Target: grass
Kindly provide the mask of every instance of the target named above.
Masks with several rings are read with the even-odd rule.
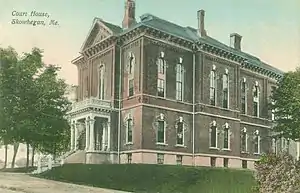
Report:
[[[30,173],[37,169],[37,167],[33,167],[31,166],[27,168],[26,167],[12,168],[6,168],[0,169],[0,172],[4,172],[15,173]]]
[[[218,168],[200,167],[173,166],[169,165],[157,165],[135,164],[118,165],[110,164],[97,165],[77,164],[68,164],[61,167],[54,168],[50,171],[40,174],[37,177],[47,178],[48,179],[98,187],[141,193],[250,193],[252,188],[255,184],[252,172],[247,170],[238,170]]]

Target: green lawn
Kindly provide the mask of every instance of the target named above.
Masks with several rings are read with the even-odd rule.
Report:
[[[39,177],[55,180],[106,188],[143,193],[248,193],[252,192],[251,189],[254,184],[253,172],[244,170],[238,170],[218,168],[200,167],[173,166],[167,165],[155,165],[137,164],[117,165],[113,164],[97,165],[73,164],[68,164],[61,167],[57,167],[51,170],[39,175]]]

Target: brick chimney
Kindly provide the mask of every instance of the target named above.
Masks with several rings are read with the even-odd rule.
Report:
[[[236,33],[232,33],[231,35],[230,33],[230,46],[237,50],[241,51],[241,44],[242,36]]]
[[[197,11],[198,25],[198,32],[199,36],[203,37],[207,35],[205,28],[204,22],[205,16],[205,11],[203,10],[199,10]]]
[[[123,20],[122,25],[122,26],[124,29],[129,28],[135,24],[136,24],[135,13],[135,1],[133,0],[126,0],[125,5],[125,11]]]

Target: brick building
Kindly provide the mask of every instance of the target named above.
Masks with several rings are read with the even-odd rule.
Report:
[[[71,140],[71,147],[74,153],[68,158],[68,162],[99,163],[107,162],[118,163],[149,163],[195,165],[239,168],[244,167],[253,168],[253,163],[261,153],[271,150],[271,141],[268,137],[270,129],[272,113],[268,108],[269,96],[278,78],[282,76],[281,71],[263,62],[258,58],[242,51],[242,36],[236,33],[230,34],[231,46],[226,45],[209,36],[205,29],[205,12],[201,10],[194,14],[198,21],[197,29],[190,27],[183,27],[150,14],[141,15],[139,23],[135,17],[135,1],[127,0],[122,28],[98,18],[94,19],[92,27],[81,49],[81,55],[72,62],[78,67],[78,80],[77,101],[69,113],[72,125]]]

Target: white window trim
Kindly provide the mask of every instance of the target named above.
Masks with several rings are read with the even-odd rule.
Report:
[[[181,77],[181,98],[179,98],[177,94],[178,92],[178,90],[177,90],[176,91],[176,100],[181,101],[185,100],[184,99],[184,86],[185,80],[184,82],[185,78],[184,73],[185,70],[183,64],[183,60],[180,56],[179,61],[180,62],[176,64],[176,88],[177,89],[177,81],[178,83],[177,78],[178,78],[177,76],[180,75]],[[182,72],[178,73],[178,69],[177,69],[180,64],[181,71]]]
[[[135,55],[131,52],[128,53],[128,58],[127,71],[129,76],[133,76],[134,75],[135,67]],[[131,56],[133,58],[132,63],[132,70],[130,73],[130,60]]]
[[[255,143],[257,142],[258,144],[258,152],[254,152],[255,155],[260,155],[261,152],[260,147],[261,149],[260,144],[260,139],[259,130],[256,130],[254,133],[254,135],[258,138],[254,138],[257,140]]]
[[[167,145],[166,140],[166,130],[167,126],[166,123],[165,116],[162,112],[157,118],[156,121],[157,123],[160,121],[164,122],[164,142],[158,142],[158,124],[156,126],[156,145]]]
[[[245,86],[245,94],[244,92],[245,96],[245,114],[247,114],[247,96],[248,94],[247,89],[247,85],[246,78],[243,78],[242,84],[246,85]]]
[[[216,67],[217,66],[213,65],[211,70],[210,72],[210,87],[208,88],[211,88],[209,89],[214,88],[214,104],[215,102],[214,106],[217,106],[217,80]],[[213,80],[212,78],[212,72],[214,76]],[[213,85],[211,85],[212,81],[213,83]],[[209,97],[210,100],[211,96],[211,95]],[[209,91],[210,94],[212,93]]]
[[[133,118],[131,114],[128,114],[128,115],[125,122],[126,126],[126,144],[133,144],[133,132],[134,122]],[[132,126],[131,124],[132,134],[132,140],[130,143],[128,140],[129,129],[128,126],[128,122],[131,118],[132,122]]]
[[[224,147],[223,145],[223,150],[231,150],[230,144],[231,140],[230,138],[231,136],[231,132],[230,127],[228,123],[225,123],[223,127],[224,127],[223,131],[224,129],[224,133],[225,135],[225,130],[228,129],[228,134],[227,132],[228,137],[227,135],[228,139],[228,141],[227,144],[228,142],[227,146],[229,147],[225,148]],[[224,143],[224,140],[223,141]]]
[[[161,98],[166,98],[166,85],[167,87],[166,81],[166,77],[167,71],[166,73],[167,67],[166,61],[164,57],[165,57],[165,53],[164,52],[160,52],[160,56],[159,56],[158,60],[161,59],[164,61],[164,74],[162,74],[159,72],[159,68],[157,69],[158,79],[160,79],[164,80],[164,97]],[[158,85],[158,81],[157,79],[157,83]],[[159,64],[158,62],[157,64]]]
[[[271,121],[275,121],[275,109],[271,109]],[[273,105],[275,105],[275,102],[273,101],[270,103]]]
[[[183,124],[183,128],[182,135],[183,143],[182,144],[178,144],[177,141],[178,134],[177,131],[177,126],[176,129],[176,145],[174,146],[185,147],[185,136],[186,126],[184,122],[183,117],[179,117],[179,118],[176,122],[176,127],[178,123],[182,123]]]
[[[257,102],[257,116],[255,117],[260,117],[260,99],[259,101],[260,97],[260,89],[258,81],[255,81],[254,89],[257,89],[257,97],[254,97],[253,95],[253,102]]]
[[[277,154],[276,147],[277,146],[276,143],[276,139],[274,138],[272,138],[272,152],[276,154]]]
[[[230,106],[229,100],[230,102],[229,97],[230,93],[229,95],[230,89],[229,91],[230,87],[229,83],[230,81],[229,73],[228,69],[225,69],[225,71],[224,75],[228,76],[227,77],[227,84],[226,82],[227,86],[227,109],[229,109],[229,104]]]
[[[210,147],[208,148],[213,149],[218,149],[218,130],[216,121],[212,121],[210,125],[209,131],[210,135],[209,142],[210,146],[209,144]],[[215,127],[216,129],[216,136],[215,141],[216,139],[215,143],[216,141],[216,146],[215,147],[211,146],[212,144],[211,143],[212,131],[212,127]]]
[[[248,135],[247,130],[245,127],[242,129],[242,133],[245,134],[245,151],[242,150],[242,153],[244,153],[248,152]]]
[[[104,75],[105,69],[105,65],[103,63],[99,63],[101,64],[98,66],[98,90],[97,88],[98,92],[97,95],[100,100],[104,100],[105,95],[105,84],[104,80],[105,81]],[[104,92],[101,91],[104,90]],[[102,88],[103,86],[104,88]],[[102,85],[99,85],[100,84]]]

